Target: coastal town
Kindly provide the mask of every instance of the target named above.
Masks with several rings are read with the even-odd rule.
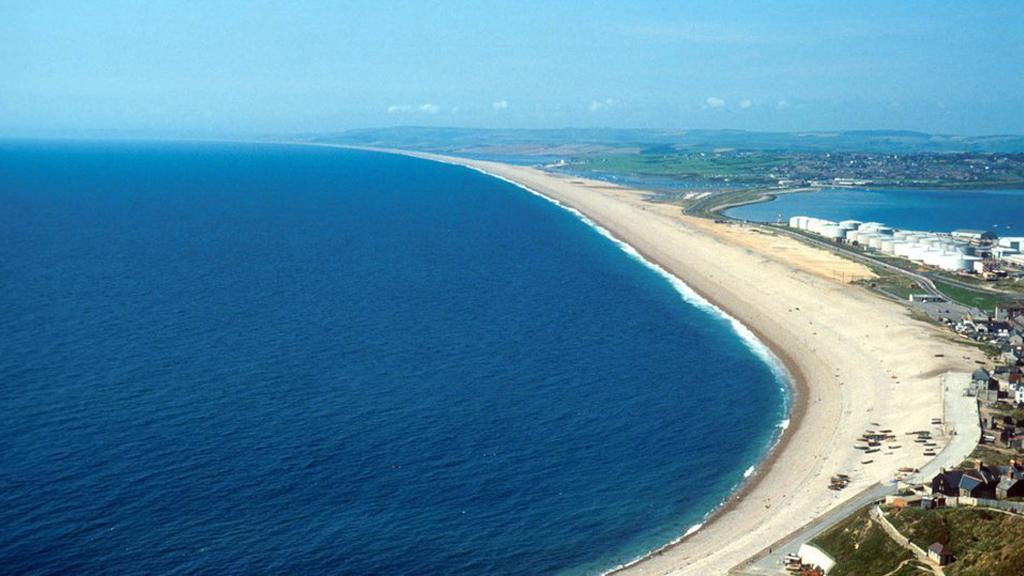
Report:
[[[652,147],[640,155],[586,155],[551,165],[552,168],[586,174],[620,173],[626,170],[639,176],[662,176],[680,180],[697,179],[710,184],[740,186],[777,186],[783,188],[859,187],[966,186],[988,186],[993,187],[1016,186],[1024,182],[1024,154],[960,153],[956,154],[900,153],[878,153],[847,151],[812,151],[790,152],[721,149],[713,150],[688,150],[678,147]]]
[[[960,339],[985,348],[989,362],[975,367],[959,392],[976,406],[980,441],[971,457],[954,468],[943,468],[924,478],[916,467],[901,467],[892,480],[890,493],[836,522],[829,530],[792,542],[778,561],[779,572],[807,575],[858,574],[858,566],[870,560],[852,549],[870,538],[883,539],[890,564],[905,574],[940,574],[958,562],[970,564],[967,574],[980,562],[976,542],[966,541],[962,535],[970,527],[1010,522],[1010,532],[1003,537],[999,531],[988,535],[985,545],[992,547],[1007,539],[1012,542],[1024,532],[1024,305],[1014,297],[1006,300],[1011,303],[985,310],[960,306],[934,291],[908,294],[907,306],[925,306],[947,313],[932,316]],[[900,230],[881,223],[849,220],[838,222],[796,215],[786,222],[791,229],[889,261],[902,258],[907,268],[984,282],[1005,281],[1019,282],[1024,275],[1023,237],[999,237],[987,231],[961,230],[945,233]],[[904,442],[918,443],[927,457],[936,457],[943,448],[936,436],[943,428],[942,418],[932,419],[934,430],[909,430],[900,437],[892,428],[866,429],[856,448],[865,454],[861,464],[871,464],[879,451],[890,454]],[[851,481],[850,474],[836,473],[828,486],[835,491],[844,490]],[[950,306],[958,310],[959,317],[949,315]]]

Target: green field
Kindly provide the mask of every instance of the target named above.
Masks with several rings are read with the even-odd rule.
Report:
[[[761,154],[755,155],[719,155],[711,153],[705,155],[693,154],[626,154],[602,156],[581,159],[573,165],[576,170],[669,177],[681,179],[710,180],[726,180],[751,183],[765,183],[772,180],[766,175],[773,169],[783,164],[783,160],[774,156]]]
[[[975,307],[987,311],[993,310],[996,306],[1000,306],[1004,304],[1006,299],[1003,295],[973,290],[959,286],[948,284],[939,280],[934,280],[935,285],[941,292],[952,300],[966,305]]]

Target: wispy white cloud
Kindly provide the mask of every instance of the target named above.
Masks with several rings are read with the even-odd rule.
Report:
[[[606,98],[604,101],[594,100],[589,104],[588,109],[592,112],[596,112],[601,110],[610,108],[616,105],[617,101],[611,98]]]
[[[783,99],[784,100],[779,100],[776,105],[777,110],[785,110],[790,108],[791,107],[791,103],[787,100]]]
[[[751,107],[753,104],[751,100],[749,99],[744,99],[739,102],[739,108],[743,109],[747,109]]]
[[[721,98],[713,96],[708,96],[705,101],[706,105],[711,108],[720,108],[726,106],[726,101]]]
[[[429,114],[436,114],[441,111],[441,107],[431,103],[426,103],[415,106],[405,105],[392,105],[388,106],[387,111],[390,114],[397,114],[402,113],[417,112]]]
[[[501,99],[503,100],[496,101],[492,103],[492,108],[495,110],[504,110],[508,109],[508,104],[507,100]]]

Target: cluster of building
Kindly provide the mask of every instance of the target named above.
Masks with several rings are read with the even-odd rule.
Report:
[[[987,404],[992,404],[1000,401],[1013,405],[1024,405],[1024,375],[1022,375],[1022,366],[1018,363],[1012,364],[999,364],[991,371],[984,368],[977,368],[972,375],[972,380],[967,392]],[[1024,426],[1023,420],[1020,426]]]
[[[990,414],[987,419],[983,419],[983,442],[1005,447],[1018,453],[1024,450],[1024,417],[1015,418],[1011,415],[1003,414]]]
[[[1019,305],[1002,308],[996,307],[993,314],[981,316],[966,314],[957,321],[950,320],[946,322],[956,333],[974,341],[989,344],[998,348],[1000,355],[999,360],[1005,363],[1014,364],[1024,359],[1024,310]],[[923,295],[912,295],[911,300],[921,300],[928,297]]]
[[[931,479],[930,483],[911,485],[901,485],[900,494],[886,496],[885,504],[897,509],[912,507],[927,509],[943,508],[949,506],[982,506],[1000,509],[1010,513],[1024,513],[1024,462],[1011,459],[1007,465],[987,465],[981,460],[975,460],[970,468],[953,470],[943,469]],[[925,551],[913,546],[920,555],[927,555],[928,559],[941,567],[954,561],[953,552],[940,542],[935,542]],[[909,544],[904,536],[902,542]]]
[[[1024,512],[1024,461],[1012,460],[1006,465],[988,465],[980,460],[974,460],[972,468],[949,470],[943,469],[931,479],[930,483],[903,486],[899,494],[887,496],[885,500],[886,504],[895,508],[917,507],[927,509],[941,508],[952,505],[961,506],[979,505],[994,506],[1014,512]]]
[[[876,185],[881,186],[929,186],[939,183],[967,183],[988,182],[994,185],[1011,185],[1020,183],[1024,167],[1024,154],[986,154],[976,153],[954,154],[880,154],[847,152],[811,153],[782,154],[783,164],[774,167],[768,177],[780,179],[779,185],[791,184],[827,187]]]
[[[913,500],[920,501],[923,507],[937,507],[945,504],[945,498],[951,497],[996,500],[1010,500],[1024,498],[1024,462],[1011,460],[1008,465],[986,465],[980,460],[975,460],[973,467],[965,470],[943,470],[933,478],[927,494],[922,494],[920,498],[904,495],[906,505],[913,505]],[[1024,509],[1024,502],[1021,502],[1021,509]]]
[[[903,258],[918,263],[936,267],[951,272],[997,275],[1002,271],[1000,265],[1024,266],[1024,237],[1008,237],[998,238],[988,231],[958,230],[948,234],[923,231],[900,230],[878,222],[863,222],[855,220],[833,221],[806,216],[793,216],[788,221],[789,227],[813,233],[833,242],[873,249],[883,254]]]

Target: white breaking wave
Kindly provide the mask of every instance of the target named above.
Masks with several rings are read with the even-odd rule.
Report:
[[[700,295],[680,279],[657,264],[648,260],[633,247],[627,243],[617,238],[609,231],[590,219],[580,211],[513,180],[474,166],[450,162],[468,168],[508,183],[539,197],[569,212],[614,243],[627,254],[668,280],[686,302],[712,315],[729,323],[733,331],[752,352],[767,365],[777,381],[783,384],[782,391],[787,393],[791,388],[792,378],[783,362],[743,323]],[[663,549],[689,537],[704,527],[704,521],[688,528],[685,533],[658,549]],[[789,427],[790,419],[785,416],[777,425],[779,436]],[[650,555],[653,551],[639,558],[618,566],[609,572],[634,564]],[[746,479],[754,474],[757,466],[751,466],[742,475]],[[725,500],[703,516],[706,521],[718,508],[725,504]],[[788,415],[789,402],[786,398],[786,411]]]

